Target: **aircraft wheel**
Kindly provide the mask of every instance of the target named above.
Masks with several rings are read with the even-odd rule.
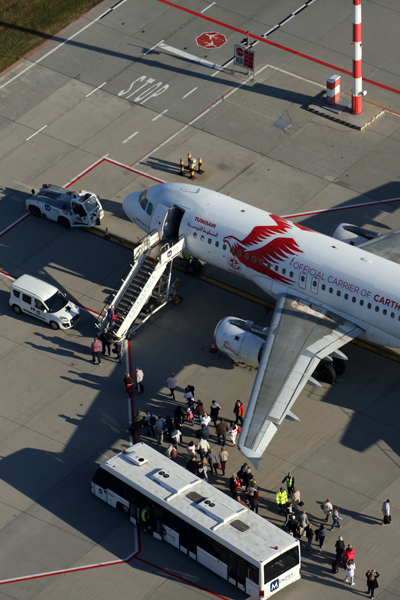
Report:
[[[195,275],[195,271],[193,267],[189,264],[186,268],[186,274],[194,276]]]
[[[335,383],[336,379],[336,372],[334,368],[331,364],[327,363],[322,363],[317,370],[318,376],[318,377],[322,382],[331,384],[331,385]]]
[[[345,372],[346,368],[347,368],[346,361],[341,359],[333,358],[333,366],[336,372],[336,374],[340,376],[341,375]]]

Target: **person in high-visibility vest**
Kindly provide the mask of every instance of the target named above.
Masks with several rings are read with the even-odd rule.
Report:
[[[141,510],[140,518],[144,533],[147,533],[148,529],[150,529],[150,513],[148,507],[146,507]]]
[[[276,500],[278,507],[278,511],[281,512],[285,509],[287,501],[287,493],[282,486],[281,486],[279,491],[276,494]]]
[[[283,485],[286,481],[287,488],[287,492],[289,496],[291,496],[295,482],[295,480],[290,471],[284,478],[282,481],[282,483]]]

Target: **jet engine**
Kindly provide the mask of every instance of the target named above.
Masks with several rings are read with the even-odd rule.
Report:
[[[214,338],[217,348],[235,361],[244,362],[251,365],[258,366],[269,329],[256,326],[253,322],[240,319],[233,317],[226,317],[217,324],[214,334]]]
[[[359,246],[359,245],[375,238],[379,236],[379,234],[366,229],[361,228],[351,224],[346,223],[342,223],[335,228],[331,235],[333,238],[349,244],[355,246]]]

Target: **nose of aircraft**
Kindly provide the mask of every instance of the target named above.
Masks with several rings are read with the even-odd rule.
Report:
[[[129,194],[124,198],[123,203],[123,209],[128,218],[135,223],[136,212],[136,208],[138,204],[140,194],[138,191],[133,193]]]

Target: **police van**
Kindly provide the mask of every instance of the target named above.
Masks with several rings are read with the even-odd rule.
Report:
[[[103,208],[96,194],[83,190],[76,192],[70,190],[56,185],[48,184],[44,184],[42,188],[37,193],[32,189],[32,196],[26,200],[26,208],[30,211],[32,215],[39,217],[45,217],[56,222],[65,227],[80,227],[84,226],[89,227],[99,225],[104,215]]]
[[[75,304],[68,300],[64,294],[54,286],[30,275],[24,275],[15,280],[11,287],[9,297],[9,303],[13,310],[17,314],[26,313],[48,323],[55,330],[60,329],[68,329],[74,326],[79,321],[80,315],[79,309]]]

